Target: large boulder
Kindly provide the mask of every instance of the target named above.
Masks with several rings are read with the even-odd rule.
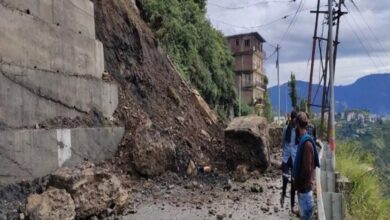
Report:
[[[267,120],[265,118],[256,116],[249,116],[247,117],[241,117],[233,119],[229,126],[225,130],[225,146],[227,167],[231,170],[235,170],[238,165],[247,165],[250,172],[256,169],[263,170],[267,169],[270,160],[268,142],[269,133]]]
[[[145,133],[145,135],[135,140],[132,152],[132,156],[134,165],[137,172],[142,175],[150,177],[160,175],[168,169],[173,165],[175,161],[176,149],[175,144],[171,141],[164,138],[157,133],[153,134]]]
[[[109,210],[119,213],[123,211],[128,204],[129,196],[128,192],[123,188],[121,182],[118,177],[108,170],[100,167],[96,167],[92,164],[86,163],[78,169],[61,168],[51,175],[50,184],[59,188],[66,189],[71,195],[74,201],[75,209],[77,217],[82,219],[103,214]]]
[[[27,199],[26,210],[26,215],[32,220],[70,220],[75,219],[76,215],[75,208],[75,204],[70,194],[65,191],[67,190],[50,187],[48,190],[41,194],[34,194],[30,195]]]
[[[272,153],[276,153],[281,151],[282,147],[281,146],[282,133],[283,129],[281,126],[277,125],[271,125],[269,128],[269,148]]]

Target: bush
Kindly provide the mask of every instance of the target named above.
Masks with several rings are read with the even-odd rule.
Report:
[[[244,103],[242,103],[241,106],[241,116],[246,116],[252,114],[253,114],[253,108],[252,108],[246,104]]]

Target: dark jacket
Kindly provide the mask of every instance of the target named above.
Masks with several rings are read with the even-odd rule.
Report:
[[[295,186],[299,193],[304,193],[312,190],[312,184],[314,177],[314,171],[315,167],[320,167],[319,160],[317,151],[316,146],[312,137],[306,133],[301,137],[300,136],[300,141],[293,169],[293,174],[295,181]]]

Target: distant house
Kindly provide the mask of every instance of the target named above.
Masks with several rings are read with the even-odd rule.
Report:
[[[370,114],[369,113],[368,118],[367,120],[372,123],[376,122],[378,120],[378,116],[375,114]]]
[[[349,122],[353,120],[355,120],[356,116],[356,113],[354,112],[348,112],[347,115],[347,121]]]
[[[341,112],[340,115],[340,119],[343,120],[344,120],[346,116],[345,112]]]
[[[360,112],[357,116],[357,118],[363,125],[365,122],[365,115],[361,113]]]
[[[264,94],[266,90],[265,78],[266,78],[263,66],[265,54],[263,50],[263,44],[265,41],[263,37],[257,32],[228,36],[227,40],[235,59],[234,65],[235,77],[235,86],[238,92],[239,99],[244,103],[254,108],[256,113],[260,113],[264,103]]]

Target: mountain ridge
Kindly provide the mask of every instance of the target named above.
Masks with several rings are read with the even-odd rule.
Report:
[[[335,90],[336,112],[339,112],[352,109],[365,109],[375,114],[390,115],[390,73],[377,73],[358,78],[353,84],[345,85],[335,86]],[[288,87],[286,82],[285,84],[281,85],[281,112],[291,111],[291,102],[288,93]],[[312,97],[315,105],[321,105],[322,93],[323,87],[316,84],[313,87]],[[276,85],[272,87],[268,88],[272,105],[274,111],[277,111],[278,101],[278,89]],[[298,97],[301,98],[307,99],[308,82],[302,81],[297,81],[297,87]],[[312,109],[318,112],[320,108],[314,107]]]

